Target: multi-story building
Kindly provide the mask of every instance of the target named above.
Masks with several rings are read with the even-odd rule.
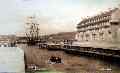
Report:
[[[99,14],[98,15],[83,19],[77,26],[77,29],[78,33],[76,35],[76,39],[81,42],[104,42],[115,43],[119,43],[120,41],[120,10],[119,8],[115,8],[113,9],[103,13]]]

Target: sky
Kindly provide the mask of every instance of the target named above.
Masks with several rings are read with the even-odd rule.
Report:
[[[11,34],[20,33],[25,31],[25,26],[26,18],[27,16],[31,16],[35,15],[37,18],[39,24],[40,29],[40,33],[43,34],[49,34],[61,32],[65,32],[76,31],[76,25],[84,18],[88,16],[92,16],[108,10],[108,9],[116,7],[120,4],[120,1],[118,0],[0,0],[0,34]]]

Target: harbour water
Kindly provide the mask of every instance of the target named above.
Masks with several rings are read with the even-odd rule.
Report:
[[[33,63],[39,66],[39,67],[48,69],[52,71],[56,71],[66,73],[120,73],[120,69],[119,62],[115,61],[117,62],[113,62],[108,60],[107,61],[103,59],[104,60],[102,60],[98,58],[90,57],[82,56],[78,55],[68,54],[63,51],[50,51],[46,49],[40,49],[36,47],[25,47],[24,45],[24,49],[26,56],[27,62],[25,63],[29,64]],[[48,64],[47,61],[48,61],[50,56],[57,56],[61,57],[61,58],[64,63],[62,64]],[[43,73],[45,72],[40,72]],[[35,59],[32,59],[33,58]]]

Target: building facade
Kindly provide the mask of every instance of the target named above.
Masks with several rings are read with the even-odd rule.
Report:
[[[0,47],[15,47],[15,42],[16,36],[14,35],[0,35]]]
[[[95,16],[84,19],[78,24],[77,25],[77,29],[78,33],[76,35],[76,39],[81,42],[83,41],[90,42],[94,41],[95,42],[107,42],[116,43],[120,42],[120,10],[119,8],[115,8],[111,10],[97,15]]]

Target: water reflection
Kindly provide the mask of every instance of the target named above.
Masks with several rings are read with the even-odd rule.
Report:
[[[87,72],[92,73],[119,73],[120,71],[120,65],[119,63],[120,61],[114,58],[107,58],[105,57],[101,59],[102,58],[95,57],[91,57],[76,55],[68,54],[63,51],[49,51],[46,49],[39,49],[38,47],[38,49],[34,47],[29,47],[31,48],[27,47],[26,49],[24,45],[24,48],[23,48],[27,56],[26,56],[28,60],[27,59],[27,63],[31,63],[31,62],[35,64],[43,67],[48,67],[46,68],[51,69],[59,72],[70,73],[76,73],[74,72],[81,73],[87,73],[85,72],[89,73]],[[65,63],[63,64],[48,64],[49,57],[54,55],[56,56],[60,56],[62,60]],[[33,58],[35,59],[30,59]]]
[[[73,60],[77,60],[81,62],[75,63],[72,65],[70,66],[72,67],[70,68],[75,67],[80,69],[80,72],[90,72],[97,73],[95,72],[102,73],[119,73],[120,71],[120,67],[119,60],[115,59],[117,60],[112,60],[116,58],[111,58],[111,60],[108,59],[108,61],[106,57],[103,59],[93,57],[81,56],[79,56],[75,57],[77,58]],[[71,58],[76,56],[76,55],[71,55],[70,54]]]

